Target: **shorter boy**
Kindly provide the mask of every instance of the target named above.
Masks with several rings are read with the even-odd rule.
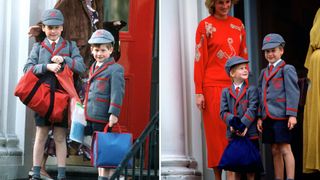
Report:
[[[89,71],[89,76],[84,105],[85,105],[85,114],[88,124],[85,130],[85,135],[92,135],[94,131],[103,131],[108,122],[110,128],[119,121],[118,120],[124,94],[124,88],[125,84],[124,77],[124,71],[123,67],[115,62],[113,57],[110,56],[113,51],[114,38],[110,32],[101,29],[94,32],[88,42],[91,44],[91,51],[95,61],[92,65]],[[110,171],[104,168],[98,168],[99,180],[105,180],[112,175]]]
[[[233,56],[226,62],[225,69],[227,73],[231,78],[233,83],[230,87],[223,89],[222,94],[221,100],[220,115],[225,122],[227,126],[227,135],[228,139],[232,139],[236,136],[248,137],[255,146],[259,149],[259,141],[258,132],[256,128],[256,117],[258,105],[258,92],[256,87],[247,85],[247,81],[249,73],[247,67],[249,61],[237,56]],[[236,179],[240,179],[241,175],[240,173],[247,173],[247,179],[254,180],[255,172],[260,172],[262,166],[255,169],[246,169],[244,168],[236,172]]]
[[[273,159],[275,179],[284,179],[284,162],[286,169],[287,179],[294,179],[295,169],[295,162],[290,143],[292,136],[292,130],[297,122],[296,118],[298,109],[299,97],[298,79],[295,68],[291,65],[286,65],[285,61],[281,59],[284,52],[284,48],[285,42],[281,35],[277,34],[269,34],[264,37],[262,49],[266,59],[269,63],[268,67],[262,69],[259,80],[260,100],[259,118],[257,125],[258,130],[262,133],[262,142],[264,143],[271,144]]]

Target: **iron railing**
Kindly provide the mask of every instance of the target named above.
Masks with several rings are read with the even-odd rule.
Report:
[[[139,138],[136,139],[129,152],[117,167],[114,173],[109,180],[121,179],[119,178],[127,180],[129,176],[133,180],[139,179],[140,180],[145,179],[149,180],[158,179],[159,177],[158,173],[159,169],[159,113],[157,112],[152,118],[148,125],[142,133]],[[146,146],[148,144],[147,158],[145,161],[145,152]]]

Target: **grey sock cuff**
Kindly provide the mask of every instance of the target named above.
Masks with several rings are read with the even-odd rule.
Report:
[[[58,180],[64,178],[66,178],[66,173],[65,175],[66,169],[66,167],[58,167],[58,177],[57,175]]]
[[[98,176],[98,180],[108,180],[108,178],[106,177]]]
[[[33,166],[33,175],[31,176],[35,177],[40,178],[40,174],[41,166]]]

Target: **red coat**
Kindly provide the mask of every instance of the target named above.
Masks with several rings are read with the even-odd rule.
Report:
[[[218,19],[213,16],[209,16],[201,21],[197,28],[196,37],[196,48],[194,68],[194,78],[196,90],[196,94],[201,94],[204,86],[212,86],[223,85],[221,86],[229,85],[231,81],[224,69],[225,64],[228,59],[233,56],[237,55],[243,57],[244,59],[248,59],[246,44],[246,35],[243,23],[239,19],[229,16],[226,20],[222,20]]]

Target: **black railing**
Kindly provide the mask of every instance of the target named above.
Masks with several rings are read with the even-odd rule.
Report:
[[[130,177],[130,179],[134,180],[139,179],[139,180],[146,179],[148,180],[153,179],[158,179],[159,177],[158,173],[159,169],[159,113],[157,112],[152,118],[148,125],[142,133],[139,138],[136,139],[129,152],[117,167],[115,171],[110,180],[120,179],[121,175],[125,177],[123,178],[126,180]],[[148,146],[147,157],[145,154],[146,144]],[[144,158],[148,158],[145,160]],[[147,163],[145,166],[145,162]]]

